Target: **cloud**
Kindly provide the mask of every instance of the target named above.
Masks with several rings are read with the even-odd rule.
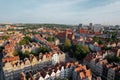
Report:
[[[17,4],[4,9],[5,11],[1,11],[0,20],[1,21],[19,22],[30,22],[35,23],[39,22],[48,23],[59,23],[72,24],[76,24],[83,23],[88,24],[90,22],[96,23],[111,24],[120,24],[120,5],[120,1],[118,0],[98,0],[100,1],[92,0],[28,0],[20,0],[22,1],[18,4],[16,1],[14,4],[16,3]],[[2,7],[0,9],[2,10]],[[19,6],[16,6],[17,5]],[[10,10],[7,10],[8,9]]]
[[[92,20],[94,23],[98,23],[111,24],[120,24],[119,22],[120,20],[120,15],[119,17],[120,13],[120,1],[115,1],[117,2],[113,2],[109,4],[102,6],[97,7],[92,9],[89,9],[89,10],[82,13],[82,15],[84,15],[83,19],[84,18],[89,18],[91,22]]]

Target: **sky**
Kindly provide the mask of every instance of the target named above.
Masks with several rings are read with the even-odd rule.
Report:
[[[104,24],[113,25],[117,24],[120,25],[120,0],[0,0],[0,23],[4,23],[8,22],[9,23],[48,23],[65,24],[80,24],[78,23],[88,24],[92,22],[92,23],[97,24]]]

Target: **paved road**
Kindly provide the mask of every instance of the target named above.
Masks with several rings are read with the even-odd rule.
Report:
[[[68,53],[64,53],[66,54],[66,61],[76,61],[76,60],[70,57],[69,57]]]

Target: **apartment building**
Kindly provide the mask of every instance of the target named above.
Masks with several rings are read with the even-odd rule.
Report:
[[[22,73],[19,75],[23,77],[20,78],[20,80],[30,79],[37,80],[51,80],[64,79],[62,80],[66,79],[79,80],[92,80],[92,75],[90,69],[87,69],[85,65],[77,64],[74,62],[65,62],[67,63],[62,62],[60,63],[50,67],[44,67],[44,68],[40,70],[35,72],[36,73],[32,72],[28,72],[28,74]],[[29,75],[32,75],[28,77],[25,77]]]
[[[52,52],[44,54],[40,54],[39,57],[39,58],[34,57],[36,56],[30,55],[30,56],[29,60],[28,58],[26,58],[22,61],[20,61],[20,60],[14,63],[12,62],[6,62],[4,65],[3,69],[5,77],[6,80],[15,79],[17,79],[19,76],[20,72],[22,72],[22,71],[26,73],[26,72],[38,70],[46,66],[54,65],[61,62],[65,62],[65,58],[66,58],[64,53],[62,52],[58,52],[54,51],[56,52]]]

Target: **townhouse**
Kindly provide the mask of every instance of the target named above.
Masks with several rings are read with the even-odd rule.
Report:
[[[68,79],[72,80],[70,79],[75,80],[92,80],[92,75],[90,69],[87,69],[85,65],[82,65],[75,62],[65,62],[67,63],[62,62],[60,63],[50,67],[45,67],[38,71],[30,72],[29,71],[26,75],[25,72],[23,75],[23,72],[19,75],[23,77],[20,78],[20,80],[30,79],[35,80],[51,80],[64,79],[62,80],[67,79]],[[29,77],[25,77],[27,76],[29,75]]]
[[[107,52],[103,52],[102,55],[100,52],[88,54],[85,58],[84,60],[84,64],[88,66],[91,70],[94,75],[95,73],[95,75],[100,77],[104,80],[119,80],[120,78],[120,63],[108,63],[108,62],[105,58],[104,60],[105,56],[106,56],[110,54],[114,54],[114,53],[110,51],[105,51]]]
[[[31,54],[29,59],[27,58],[25,58],[25,59],[21,61],[21,60],[16,61],[18,62],[8,62],[4,63],[3,69],[5,77],[6,80],[14,79],[18,79],[20,72],[22,72],[22,71],[26,73],[30,71],[33,71],[41,69],[46,66],[54,65],[61,62],[65,62],[66,57],[64,53],[60,51],[52,51],[54,52],[50,52],[45,54],[40,54],[39,57],[40,58],[38,58]]]
[[[23,35],[21,34],[20,34],[16,35],[18,34],[14,35],[15,34],[11,35],[10,36],[8,40],[8,44],[6,44],[3,52],[6,53],[7,58],[8,57],[13,57],[14,55],[13,54],[16,49],[16,45],[21,39]]]
[[[43,45],[40,45],[34,42],[24,45],[19,46],[18,49],[19,49],[24,53],[26,52],[24,51],[29,51],[29,52],[33,51],[37,52],[39,47]]]

